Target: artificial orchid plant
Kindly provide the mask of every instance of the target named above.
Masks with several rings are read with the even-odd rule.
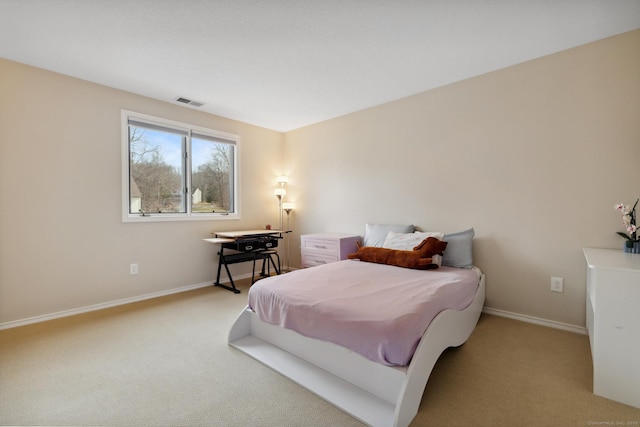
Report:
[[[640,199],[638,199],[630,210],[629,206],[620,203],[615,205],[615,210],[621,211],[623,224],[626,228],[626,233],[621,232],[617,232],[617,234],[623,237],[630,242],[636,242],[640,241],[640,231],[638,230],[637,223],[636,208]]]

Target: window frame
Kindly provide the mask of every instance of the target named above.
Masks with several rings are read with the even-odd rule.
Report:
[[[239,179],[240,135],[233,134],[199,126],[126,110],[121,110],[121,126],[122,184],[121,188],[122,198],[122,222],[156,222],[179,221],[224,220],[240,219],[240,183]],[[232,142],[234,147],[232,181],[233,179],[233,190],[230,195],[233,200],[233,212],[192,212],[192,205],[191,201],[186,201],[186,212],[182,213],[130,213],[130,206],[131,201],[130,192],[130,166],[129,127],[130,121],[144,123],[153,126],[175,129],[187,132],[187,137],[185,151],[187,155],[183,162],[184,174],[181,178],[186,189],[185,196],[191,195],[193,191],[191,187],[192,174],[191,135],[208,137]]]

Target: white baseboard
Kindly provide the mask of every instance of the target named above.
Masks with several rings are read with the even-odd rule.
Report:
[[[530,316],[487,307],[484,307],[482,311],[484,313],[508,318],[534,324],[553,328],[586,335],[587,331],[586,327],[577,326],[560,322]]]
[[[173,294],[192,290],[213,285],[211,281],[202,283],[195,284],[128,298],[97,304],[28,318],[19,320],[0,323],[0,330],[8,329],[31,324],[103,309]],[[582,327],[511,312],[488,307],[484,307],[483,312],[489,314],[513,319],[539,325],[568,331],[581,334],[587,334],[586,328]],[[235,277],[239,280],[251,277],[250,273]]]
[[[180,287],[138,296],[98,304],[37,316],[19,320],[0,323],[0,330],[8,329],[31,324],[79,314],[131,303],[178,293],[214,285],[212,281]],[[251,274],[237,275],[234,280],[237,280],[251,277]]]

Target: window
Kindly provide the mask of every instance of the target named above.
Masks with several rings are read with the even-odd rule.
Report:
[[[123,222],[228,218],[238,218],[237,158],[239,136],[131,112],[122,111],[123,140]]]

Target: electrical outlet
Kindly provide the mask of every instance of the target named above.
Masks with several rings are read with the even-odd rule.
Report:
[[[132,263],[134,264],[130,264],[130,275],[137,275],[138,273],[138,264],[136,263]]]
[[[550,290],[556,292],[563,292],[563,278],[559,277],[551,277],[551,283]]]

